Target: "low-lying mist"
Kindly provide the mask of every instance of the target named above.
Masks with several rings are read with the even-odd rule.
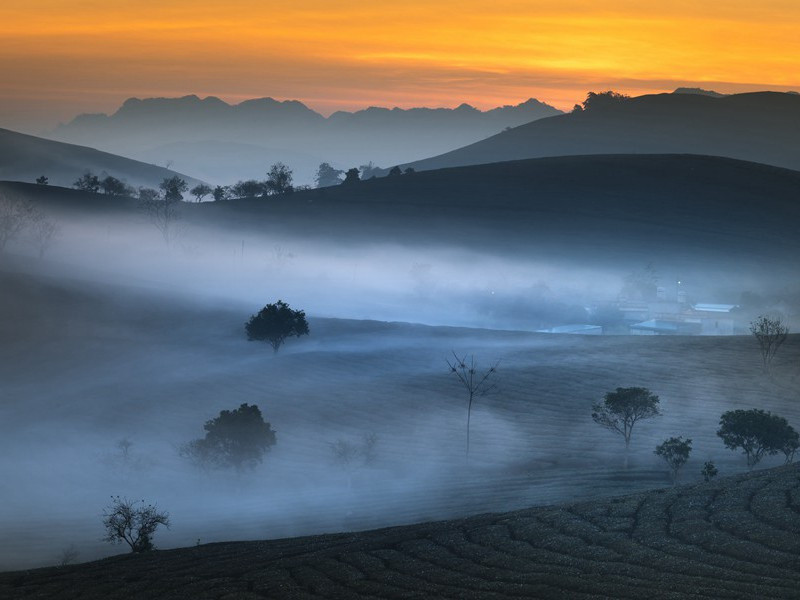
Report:
[[[658,338],[558,336],[528,332],[561,324],[591,322],[605,303],[615,300],[634,274],[652,263],[666,294],[677,294],[677,279],[695,301],[736,303],[747,290],[767,304],[786,287],[773,273],[744,272],[735,265],[681,262],[654,254],[617,257],[538,254],[528,246],[517,252],[487,252],[468,247],[343,239],[340,244],[295,234],[258,234],[179,224],[169,244],[145,218],[54,215],[60,232],[41,260],[30,240],[18,239],[0,259],[0,462],[4,496],[0,508],[0,569],[56,564],[63,550],[74,544],[82,561],[127,549],[102,543],[101,513],[113,494],[153,502],[171,514],[172,529],[157,531],[154,543],[163,548],[234,539],[257,539],[361,529],[509,509],[668,485],[667,471],[651,450],[672,434],[692,437],[695,446],[683,480],[697,482],[703,461],[715,460],[723,474],[744,470],[743,457],[724,449],[715,433],[721,411],[763,406],[800,425],[800,409],[790,400],[799,344],[793,337],[777,357],[775,379],[761,378],[758,351],[750,338]],[[277,434],[277,443],[257,468],[242,472],[199,469],[179,455],[180,445],[203,435],[203,423],[244,403],[257,404]],[[661,396],[665,416],[642,425],[634,436],[630,469],[622,469],[622,442],[590,420],[590,406],[611,389],[643,385]],[[311,335],[290,342],[276,355],[266,344],[245,341],[243,322],[267,303],[281,299],[309,314]],[[497,389],[476,401],[472,416],[470,458],[465,457],[466,397],[444,361],[473,354],[482,369],[498,361]],[[376,439],[374,460],[337,461],[334,444],[360,445],[367,435]]]

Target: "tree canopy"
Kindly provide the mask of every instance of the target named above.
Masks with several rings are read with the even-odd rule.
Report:
[[[268,194],[274,195],[290,193],[295,189],[292,184],[293,178],[293,173],[284,163],[278,162],[273,164],[267,174],[267,179],[265,183],[266,189]]]
[[[726,447],[732,450],[741,449],[747,460],[747,465],[751,470],[765,455],[774,455],[780,452],[785,453],[787,462],[790,462],[798,445],[798,433],[785,419],[762,409],[755,409],[745,410],[739,409],[722,413],[720,420],[720,427],[717,434],[722,440]]]
[[[318,188],[328,187],[340,184],[342,181],[340,177],[343,173],[341,169],[336,169],[326,162],[324,162],[319,165],[315,178],[316,183]]]
[[[219,416],[206,422],[204,426],[206,433],[205,437],[191,442],[182,448],[182,453],[204,466],[223,467],[233,467],[239,470],[254,467],[263,460],[263,456],[276,442],[276,435],[269,422],[265,422],[258,406],[244,403],[238,409],[221,411]]]
[[[164,193],[164,200],[168,203],[179,202],[183,200],[183,193],[188,191],[188,186],[187,182],[178,176],[174,176],[169,178],[165,178],[160,184],[160,188]]]
[[[625,449],[629,448],[632,431],[637,422],[660,415],[659,406],[659,399],[657,395],[651,393],[648,389],[639,387],[632,387],[628,388],[617,388],[615,392],[609,392],[605,394],[605,398],[603,403],[594,404],[592,408],[592,417],[595,422],[621,435],[625,442]]]
[[[687,461],[691,452],[692,439],[685,440],[681,437],[671,437],[656,447],[654,453],[665,461],[669,467],[673,483],[677,482],[678,473],[680,469]]]
[[[298,310],[292,310],[282,299],[273,304],[268,304],[255,315],[251,316],[250,320],[245,325],[248,341],[264,341],[270,343],[276,353],[287,338],[309,334],[309,330],[304,311]]]

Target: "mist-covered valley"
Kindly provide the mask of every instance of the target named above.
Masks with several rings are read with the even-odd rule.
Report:
[[[597,226],[610,220],[600,213],[514,208],[515,196],[498,184],[494,193],[507,204],[479,207],[480,194],[450,198],[429,178],[397,200],[386,182],[365,182],[348,203],[329,191],[300,192],[283,199],[185,205],[168,238],[130,201],[41,186],[3,185],[2,192],[34,201],[59,228],[43,253],[35,238],[19,236],[0,257],[0,394],[3,410],[0,458],[5,500],[0,511],[0,568],[9,569],[55,564],[73,544],[83,561],[121,550],[103,542],[101,514],[113,494],[151,501],[171,514],[172,528],[158,531],[155,541],[161,549],[230,539],[258,539],[362,529],[511,509],[669,485],[669,473],[652,449],[668,435],[693,438],[693,455],[682,474],[683,481],[699,481],[702,462],[712,459],[724,475],[746,470],[743,457],[725,448],[715,434],[722,411],[760,406],[797,423],[796,368],[800,345],[792,336],[777,356],[772,379],[761,376],[758,348],[751,336],[705,337],[559,336],[535,331],[563,324],[595,322],[651,264],[665,295],[677,295],[677,279],[698,303],[752,300],[742,318],[777,308],[794,327],[796,315],[791,228],[778,244],[740,235],[747,225],[736,218],[680,236],[680,211],[671,223],[635,215],[633,234]],[[257,404],[276,432],[277,442],[254,471],[202,470],[180,455],[181,445],[203,435],[203,423],[244,403]],[[591,420],[591,405],[616,387],[645,386],[661,397],[663,416],[641,424],[633,437],[628,470],[623,468],[624,443]],[[267,344],[246,341],[244,322],[261,307],[280,298],[309,314],[310,336],[288,341],[276,355]],[[497,363],[496,390],[474,402],[469,460],[465,460],[466,396],[446,364],[456,355],[473,356],[481,369]],[[698,249],[710,234],[717,244],[702,254]],[[781,194],[769,219],[781,221]],[[536,195],[550,201],[545,180]],[[453,202],[460,202],[461,213],[450,219]],[[418,191],[427,187],[439,206]],[[352,449],[346,461],[336,448]]]

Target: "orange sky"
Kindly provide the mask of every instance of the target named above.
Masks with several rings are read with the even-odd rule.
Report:
[[[0,12],[0,126],[40,130],[82,112],[111,112],[129,96],[215,95],[230,101],[263,96],[298,99],[323,113],[375,104],[393,106],[454,106],[465,100],[483,109],[535,97],[565,110],[582,100],[588,90],[612,89],[633,94],[670,90],[679,85],[697,85],[726,92],[759,89],[800,89],[800,4],[797,0],[611,1],[438,0],[394,2],[229,0],[225,3],[137,0],[2,0]]]

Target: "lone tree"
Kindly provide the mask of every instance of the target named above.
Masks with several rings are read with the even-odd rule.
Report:
[[[159,511],[153,504],[145,504],[145,500],[133,501],[117,496],[112,496],[112,504],[103,511],[103,523],[106,529],[106,536],[104,540],[113,543],[127,542],[133,553],[148,551],[153,549],[152,537],[159,525],[169,528],[169,513]]]
[[[779,317],[772,318],[763,315],[750,324],[750,330],[755,337],[759,345],[762,357],[763,367],[764,372],[769,374],[771,362],[780,346],[787,340],[789,330],[787,326],[783,325]]]
[[[326,162],[324,162],[319,165],[315,178],[316,183],[318,188],[328,187],[340,184],[343,181],[339,178],[343,174],[343,170],[336,169]]]
[[[224,410],[215,418],[206,422],[204,426],[206,437],[189,442],[181,448],[181,453],[203,467],[232,467],[240,471],[246,468],[253,468],[263,460],[263,456],[276,442],[276,436],[269,422],[265,422],[261,412],[257,405],[249,405],[245,403],[237,409],[230,411]]]
[[[714,461],[706,461],[703,466],[701,473],[703,477],[705,482],[709,482],[718,475],[718,470],[713,462]]]
[[[199,184],[191,189],[190,192],[195,197],[197,202],[201,202],[204,197],[212,193],[213,189],[209,186],[205,184]]]
[[[276,195],[290,193],[295,189],[292,184],[293,176],[292,172],[284,163],[278,162],[273,164],[267,174],[267,179],[265,184],[268,195]]]
[[[655,454],[665,460],[669,467],[673,485],[677,484],[678,473],[680,469],[688,460],[691,450],[692,439],[683,440],[683,437],[671,437],[656,447],[654,451]]]
[[[49,179],[47,176],[43,175],[41,176],[36,178],[35,183],[39,185],[48,185],[49,183]]]
[[[466,356],[459,358],[453,350],[453,362],[446,360],[451,373],[455,374],[457,378],[468,394],[466,433],[466,456],[469,457],[470,443],[470,432],[471,410],[474,399],[480,396],[484,396],[495,388],[495,384],[491,383],[490,379],[496,372],[499,361],[482,373],[477,370],[473,354],[468,361]]]
[[[608,429],[621,435],[625,442],[625,467],[628,467],[628,452],[633,428],[638,421],[660,416],[659,405],[659,397],[645,388],[637,387],[617,388],[615,392],[606,392],[603,404],[597,403],[592,406],[592,419],[597,423]]]
[[[273,304],[268,304],[255,315],[253,315],[245,325],[248,341],[269,341],[275,353],[287,338],[308,335],[309,330],[304,311],[291,309],[285,302],[279,300]]]
[[[721,415],[720,428],[717,433],[727,448],[732,450],[741,449],[747,460],[748,469],[752,469],[765,455],[774,455],[780,452],[784,452],[788,463],[793,458],[794,452],[798,446],[798,434],[788,423],[785,419],[762,409],[739,410],[727,411]]]

